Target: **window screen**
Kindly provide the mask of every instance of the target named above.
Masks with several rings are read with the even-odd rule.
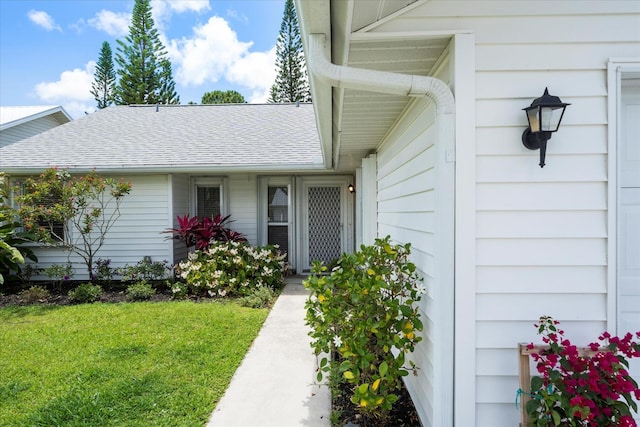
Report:
[[[220,186],[197,186],[196,191],[196,214],[198,218],[202,218],[207,217],[211,218],[221,213],[221,195]]]

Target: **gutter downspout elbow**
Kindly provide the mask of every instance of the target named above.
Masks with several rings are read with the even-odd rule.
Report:
[[[433,100],[439,114],[452,114],[454,110],[454,97],[449,87],[442,81],[433,77],[403,74],[336,65],[330,61],[324,51],[325,39],[325,34],[309,34],[309,56],[307,60],[310,72],[320,79],[334,87],[341,88],[346,88],[388,94],[415,97],[422,97],[427,96]]]

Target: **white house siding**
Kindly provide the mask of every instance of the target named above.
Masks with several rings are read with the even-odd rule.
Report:
[[[139,261],[145,256],[150,256],[153,261],[171,260],[171,244],[165,240],[166,235],[162,233],[169,225],[168,183],[166,175],[146,175],[144,176],[131,176],[115,177],[115,179],[123,179],[134,183],[131,193],[125,196],[120,208],[121,215],[109,233],[103,246],[97,254],[95,258],[110,259],[113,269],[128,264],[133,265]],[[68,262],[67,253],[61,249],[51,248],[41,248],[36,251],[38,258],[38,267],[45,268],[53,264],[64,264]],[[69,259],[75,270],[74,279],[81,280],[89,279],[84,261],[77,256],[72,254]],[[46,277],[39,277],[46,280]]]
[[[442,326],[434,314],[439,303],[435,298],[437,292],[433,289],[440,285],[435,266],[440,260],[440,255],[437,251],[437,198],[436,182],[437,178],[436,163],[437,152],[436,145],[437,128],[435,124],[436,110],[431,100],[420,100],[408,111],[377,153],[377,170],[378,236],[390,235],[395,242],[412,244],[412,260],[416,265],[428,291],[420,303],[420,312],[424,325],[423,340],[417,347],[411,358],[419,368],[418,376],[406,376],[408,388],[425,425],[438,425],[434,418],[435,414],[442,405],[443,399],[451,400],[451,396],[446,396],[437,386],[448,379],[442,377],[446,370],[438,365],[436,351],[439,345],[437,328]]]
[[[229,226],[234,230],[244,234],[252,245],[256,245],[258,240],[257,235],[258,199],[258,183],[256,175],[250,174],[235,174],[229,176],[230,203],[229,212],[231,215],[230,219],[233,221]]]
[[[455,1],[430,1],[379,27],[375,31],[472,31],[476,41],[476,196],[477,200],[476,271],[476,353],[468,356],[468,362],[476,365],[475,392],[475,425],[487,427],[517,425],[518,417],[514,402],[517,385],[516,346],[518,342],[539,340],[532,325],[539,315],[548,314],[560,320],[572,340],[580,346],[591,342],[609,325],[615,324],[614,313],[607,313],[607,179],[607,103],[606,66],[610,57],[640,57],[640,4],[636,1]],[[551,93],[570,103],[559,131],[549,142],[546,167],[541,170],[538,165],[538,151],[530,152],[519,142],[527,121],[521,110],[548,87]]]
[[[190,204],[190,177],[186,174],[172,174],[170,178],[172,193],[172,207],[171,214],[172,228],[179,228],[177,216],[183,216],[191,213]],[[188,251],[187,247],[181,242],[177,240],[173,240],[173,256],[172,263],[176,263],[187,258]]]
[[[0,133],[0,147],[8,145],[11,143],[33,136],[60,125],[60,122],[49,116],[46,116],[33,120],[17,125],[4,130]]]

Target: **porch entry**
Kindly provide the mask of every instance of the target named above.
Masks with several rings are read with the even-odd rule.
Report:
[[[264,177],[260,179],[260,212],[263,219],[259,225],[259,236],[260,244],[277,244],[283,252],[287,253],[289,265],[297,273],[309,272],[314,261],[318,260],[328,264],[342,254],[353,250],[354,232],[353,224],[354,196],[348,190],[349,183],[353,182],[352,177],[338,176],[329,177],[301,176],[296,177]]]

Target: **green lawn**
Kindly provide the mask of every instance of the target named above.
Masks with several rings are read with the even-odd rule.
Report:
[[[59,307],[49,306],[11,307],[0,309],[0,426],[203,426],[223,393],[267,315],[268,311],[244,308],[232,303],[195,303],[183,301],[159,303],[96,304]]]

